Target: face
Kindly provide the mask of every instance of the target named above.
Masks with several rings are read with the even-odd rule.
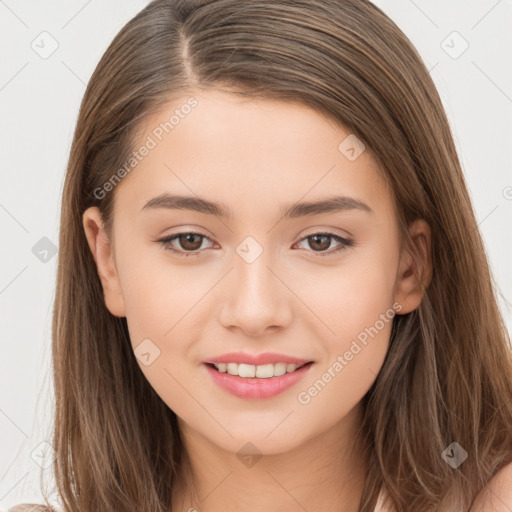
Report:
[[[218,446],[235,453],[249,441],[262,453],[275,454],[292,449],[341,424],[353,412],[378,375],[388,348],[393,315],[407,313],[418,306],[422,296],[409,269],[413,258],[401,247],[393,197],[369,149],[359,145],[351,133],[304,105],[265,100],[247,100],[228,92],[196,90],[173,101],[141,126],[136,149],[147,146],[136,166],[108,193],[115,194],[113,237],[108,245],[97,207],[84,212],[84,227],[104,286],[106,306],[115,316],[126,316],[133,348],[142,371],[157,393],[186,426]],[[411,228],[411,234],[419,239],[427,232],[420,222]]]

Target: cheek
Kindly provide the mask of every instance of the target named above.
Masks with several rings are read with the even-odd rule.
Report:
[[[298,397],[300,403],[306,404],[315,401],[316,406],[329,408],[329,404],[338,403],[347,407],[355,405],[367,392],[380,370],[388,349],[394,313],[392,308],[397,256],[392,247],[387,252],[385,247],[376,245],[359,251],[356,258],[347,258],[339,268],[324,270],[325,274],[316,276],[315,283],[309,282],[303,288],[304,296],[308,296],[308,306],[317,313],[321,321],[315,322],[317,338],[322,341],[322,349],[323,355],[317,372],[301,389],[304,393],[302,397]],[[330,409],[334,415],[347,412],[335,409]]]
[[[193,335],[194,316],[199,308],[193,307],[208,290],[202,291],[202,283],[194,279],[193,270],[184,270],[186,267],[174,268],[156,251],[134,252],[124,259],[119,271],[125,302],[127,323],[132,347],[139,366],[145,377],[155,391],[171,409],[180,414],[186,414],[193,405],[188,394],[184,392],[182,386],[189,382],[190,378],[187,374],[190,369],[181,363],[190,357],[190,340]],[[195,396],[197,392],[192,386],[186,385]]]
[[[362,399],[374,382],[381,368],[387,353],[394,314],[388,305],[387,294],[382,294],[380,298],[370,294],[351,301],[345,298],[341,301],[346,309],[338,311],[337,317],[333,314],[331,325],[337,336],[324,337],[324,353],[314,374],[304,381],[297,391],[296,399],[300,409],[307,419],[308,428],[312,432],[324,429],[326,425],[333,425],[347,415]]]
[[[120,254],[124,254],[117,265],[126,309],[127,322],[133,347],[137,347],[144,339],[152,339],[162,349],[166,339],[171,337],[174,326],[186,312],[184,308],[190,301],[188,297],[195,294],[189,276],[180,271],[175,271],[165,260],[166,255],[157,248],[140,246],[140,241],[138,247],[136,243],[125,243],[132,249],[124,251],[120,242]]]
[[[131,343],[143,372],[157,392],[164,391],[167,396],[183,396],[179,384],[172,379],[171,374],[181,382],[188,380],[187,373],[194,369],[193,362],[197,360],[196,348],[211,305],[209,293],[223,271],[206,266],[187,263],[180,263],[162,250],[150,247],[132,251],[124,258],[118,269],[125,301],[127,322]],[[146,366],[138,355],[148,352],[157,355],[151,364]],[[184,365],[184,361],[193,364]]]
[[[314,272],[304,269],[303,276],[307,276],[295,281],[300,286],[298,294],[318,319],[316,332],[319,338],[325,340],[329,351],[343,349],[346,344],[377,322],[380,330],[385,330],[380,321],[382,314],[390,313],[393,302],[393,293],[395,281],[397,258],[393,248],[387,248],[373,244],[359,249],[335,266],[317,268]],[[311,312],[308,317],[313,318]]]

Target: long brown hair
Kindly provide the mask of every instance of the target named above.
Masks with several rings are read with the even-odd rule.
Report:
[[[99,206],[109,233],[115,189],[101,197],[96,193],[129,158],[141,121],[174,97],[196,88],[231,88],[246,96],[301,102],[348,128],[371,149],[393,190],[403,242],[408,244],[407,225],[418,217],[426,220],[432,229],[432,278],[419,309],[394,318],[389,350],[379,375],[364,399],[363,433],[369,461],[360,512],[372,512],[380,487],[385,488],[395,511],[466,510],[485,483],[512,458],[512,368],[510,340],[497,305],[495,289],[447,118],[433,81],[415,48],[393,21],[367,0],[226,0],[186,1],[154,0],[124,26],[105,52],[89,83],[81,105],[63,189],[58,269],[53,326],[53,365],[55,394],[54,473],[65,512],[130,511],[164,512],[170,510],[171,495],[186,461],[175,415],[150,386],[135,360],[125,318],[114,317],[106,308],[101,283],[82,227],[82,213],[90,206]],[[454,441],[468,453],[467,459],[454,470],[440,454]]]

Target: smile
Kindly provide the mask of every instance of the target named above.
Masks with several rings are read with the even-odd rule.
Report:
[[[293,372],[304,365],[289,364],[280,362],[273,364],[255,365],[240,363],[218,363],[213,366],[221,373],[227,373],[231,375],[237,375],[244,378],[269,378],[282,375]]]
[[[240,363],[204,363],[203,365],[215,384],[229,393],[240,398],[251,399],[260,399],[269,398],[281,393],[297,383],[307,374],[314,363],[312,362],[305,363],[300,366],[295,364],[278,362],[273,364],[255,365]]]

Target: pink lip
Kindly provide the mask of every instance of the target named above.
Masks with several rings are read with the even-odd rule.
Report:
[[[228,392],[240,398],[251,399],[260,399],[272,397],[284,391],[294,385],[306,375],[314,363],[305,365],[293,372],[278,376],[267,378],[245,378],[218,371],[207,364],[203,364],[215,383]],[[280,362],[286,362],[281,359]]]
[[[238,352],[236,353],[229,353],[202,361],[205,363],[238,363],[254,365],[274,364],[280,362],[288,364],[295,364],[299,366],[311,361],[308,360],[282,354],[272,353],[264,353],[257,355],[253,355],[242,352]]]

